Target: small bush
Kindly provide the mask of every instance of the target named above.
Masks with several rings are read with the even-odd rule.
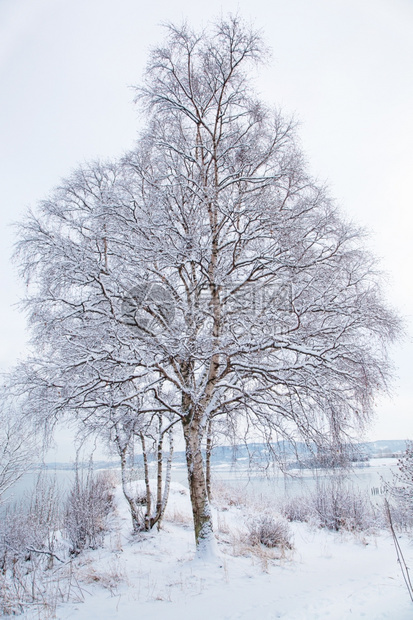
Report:
[[[311,505],[308,498],[302,497],[297,497],[293,498],[287,498],[280,506],[280,511],[283,516],[290,522],[307,522],[310,520],[313,513]]]
[[[385,484],[387,496],[391,505],[391,511],[393,523],[397,529],[406,531],[411,535],[413,531],[413,442],[408,440],[406,450],[398,461],[398,472],[393,475],[392,481]]]
[[[380,512],[371,502],[367,493],[354,488],[341,477],[327,477],[318,481],[315,490],[307,495],[290,498],[282,503],[280,507],[280,512],[288,521],[311,522],[319,527],[337,531],[341,530],[354,531],[364,531],[382,525],[383,517]]]
[[[396,530],[402,531],[406,532],[409,536],[413,536],[413,507],[410,501],[406,500],[404,493],[399,493],[398,487],[393,487],[388,494],[388,498],[390,506],[393,524]],[[387,524],[387,517],[386,519],[385,518]]]
[[[277,519],[270,515],[261,515],[254,519],[251,519],[247,525],[248,529],[248,540],[251,545],[257,545],[261,544],[271,549],[276,547],[280,549],[292,549],[291,532],[287,522],[279,518]]]
[[[318,484],[316,490],[311,497],[311,502],[314,508],[314,513],[319,527],[337,531],[344,529],[350,531],[364,531],[371,528],[375,523],[375,517],[372,505],[367,494],[355,489],[350,485],[346,484],[343,479],[334,477]]]
[[[59,494],[54,480],[50,480],[42,471],[38,477],[35,488],[28,498],[19,501],[7,507],[2,517],[0,527],[0,568],[3,572],[14,565],[19,561],[29,562],[36,556],[43,559],[48,559],[48,563],[52,563],[53,556],[58,545],[57,533],[61,523],[61,517],[59,508],[60,500]]]
[[[60,500],[55,481],[42,472],[39,476],[33,492],[25,499],[8,506],[2,515],[0,521],[0,615],[13,615],[21,613],[28,607],[39,608],[39,617],[46,618],[53,614],[58,603],[68,599],[79,590],[77,586],[72,584],[69,567],[65,563],[65,548],[60,539],[59,530],[61,526]]]
[[[95,476],[91,466],[86,473],[76,471],[75,481],[66,501],[64,524],[65,533],[71,546],[70,550],[72,554],[76,555],[86,548],[95,549],[103,545],[105,535],[109,529],[108,517],[114,509],[113,483],[109,475],[105,471]]]

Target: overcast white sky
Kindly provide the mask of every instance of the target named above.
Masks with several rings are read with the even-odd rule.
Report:
[[[382,259],[381,266],[388,275],[387,294],[392,304],[400,309],[410,323],[406,343],[394,350],[394,361],[398,368],[392,398],[383,398],[377,402],[377,420],[370,433],[372,439],[413,437],[412,334],[413,298],[413,246],[411,242],[413,223],[413,0],[255,0],[192,2],[187,0],[148,2],[133,0],[0,0],[0,291],[0,367],[4,369],[25,354],[25,320],[13,306],[23,293],[9,260],[14,239],[10,223],[22,217],[26,206],[34,205],[72,169],[85,160],[118,156],[133,144],[138,126],[137,113],[132,103],[133,94],[129,86],[139,83],[149,47],[163,40],[161,22],[187,19],[196,26],[222,14],[237,12],[262,30],[273,51],[273,58],[257,79],[257,87],[266,101],[281,105],[286,113],[293,113],[301,122],[300,133],[311,171],[328,185],[345,215],[371,230],[370,248]]]

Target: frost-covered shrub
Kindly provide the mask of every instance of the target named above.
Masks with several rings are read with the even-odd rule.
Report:
[[[65,566],[63,561],[65,549],[60,539],[59,530],[61,526],[60,499],[55,482],[42,473],[38,478],[35,488],[28,497],[7,506],[0,518],[0,615],[14,615],[23,611],[25,607],[41,604],[44,612],[44,606],[54,607],[63,595],[65,589],[60,581],[61,567]]]
[[[410,535],[413,535],[413,512],[411,506],[405,501],[405,497],[396,495],[398,493],[391,493],[389,496],[389,505],[391,513],[392,522],[395,529],[406,532]],[[388,523],[388,517],[386,517],[386,523]]]
[[[109,528],[109,516],[114,509],[114,503],[113,484],[110,476],[106,471],[95,475],[91,467],[85,472],[76,470],[75,480],[66,502],[64,518],[64,532],[70,544],[71,554],[77,554],[86,548],[95,549],[103,545],[105,535]]]
[[[350,531],[363,531],[383,525],[383,518],[380,510],[372,504],[367,493],[355,488],[342,477],[337,476],[318,480],[315,490],[306,495],[289,498],[283,501],[279,508],[280,512],[288,521],[311,522],[319,527],[337,531],[342,529]]]
[[[62,534],[68,535],[71,550],[78,549],[81,544],[91,546],[101,541],[107,526],[107,517],[113,506],[112,484],[107,474],[95,476],[90,469],[86,476],[78,475],[77,481],[62,506],[62,499],[54,481],[43,472],[39,476],[34,490],[25,498],[6,507],[0,517],[0,615],[14,615],[22,613],[28,608],[37,610],[39,618],[53,617],[57,606],[61,601],[82,601],[82,592],[74,575],[69,555],[69,545]]]
[[[52,559],[58,543],[58,532],[61,522],[61,517],[59,508],[60,502],[59,494],[54,480],[47,479],[46,475],[42,473],[38,478],[35,488],[29,497],[7,506],[0,520],[0,570],[3,571],[20,560],[28,562],[36,555]]]
[[[292,549],[291,532],[288,524],[283,518],[277,518],[268,514],[263,515],[258,515],[250,520],[247,525],[248,529],[248,540],[251,545],[256,545],[261,544],[268,548]]]
[[[288,498],[284,500],[281,504],[279,509],[281,513],[288,521],[293,522],[306,522],[310,520],[313,514],[312,506],[307,497],[297,496],[299,497]]]
[[[405,530],[412,531],[413,527],[413,442],[408,440],[406,450],[398,461],[398,472],[393,476],[393,480],[386,485],[387,494],[391,504],[391,511],[393,523],[397,528]]]
[[[376,517],[374,510],[367,493],[357,490],[351,485],[347,483],[340,477],[333,477],[318,482],[316,489],[310,496],[310,502],[313,514],[319,527],[337,531],[344,529],[350,531],[361,531],[369,529],[375,525]]]

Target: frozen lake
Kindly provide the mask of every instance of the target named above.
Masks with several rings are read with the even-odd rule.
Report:
[[[227,465],[215,466],[213,470],[213,481],[227,483],[242,491],[251,492],[274,498],[287,496],[292,497],[303,495],[315,489],[317,484],[324,479],[334,476],[345,475],[347,483],[361,490],[367,491],[371,498],[375,501],[384,495],[384,482],[391,481],[393,473],[397,472],[397,458],[380,458],[371,459],[369,463],[359,467],[354,465],[348,472],[335,471],[324,469],[320,469],[316,471],[312,469],[290,470],[287,475],[272,468],[266,472],[255,469],[248,470],[246,466],[231,467]],[[187,486],[187,475],[184,465],[174,468],[173,479]]]
[[[292,497],[301,495],[315,488],[317,481],[338,473],[330,470],[312,470],[308,469],[292,470],[286,475],[274,469],[270,469],[267,473],[259,471],[255,468],[250,470],[244,465],[230,466],[225,464],[213,467],[213,481],[228,483],[240,489],[274,497],[281,497],[285,495]],[[397,459],[382,458],[380,459],[371,459],[367,466],[358,467],[353,466],[347,476],[348,481],[355,487],[367,490],[374,500],[382,494],[383,488],[383,481],[391,480],[392,472],[397,472]],[[36,483],[40,471],[30,471],[3,497],[10,497],[15,500],[29,496]],[[74,478],[74,471],[69,469],[45,469],[44,474],[49,480],[55,480],[58,489],[64,492],[71,486]],[[187,486],[187,476],[185,466],[177,463],[173,468],[173,480],[181,483]],[[94,471],[114,471],[120,475],[120,471],[117,467],[112,470],[101,470],[97,469]],[[155,469],[151,474],[155,478]]]
[[[353,466],[347,473],[325,469],[314,470],[310,469],[292,470],[286,475],[280,472],[271,471],[267,474],[254,471],[250,472],[246,470],[240,471],[222,468],[215,468],[214,473],[215,479],[229,483],[240,488],[248,488],[266,495],[280,496],[287,495],[292,497],[301,495],[315,488],[317,482],[334,475],[344,475],[349,483],[362,490],[367,490],[371,496],[375,497],[383,493],[383,481],[390,481],[393,473],[397,471],[397,459],[372,459],[367,466]]]

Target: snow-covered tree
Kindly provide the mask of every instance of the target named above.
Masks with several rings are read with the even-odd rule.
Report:
[[[105,419],[100,415],[95,419],[88,419],[82,426],[91,430],[93,434],[104,438],[106,442],[120,458],[122,490],[130,508],[134,532],[152,529],[156,523],[160,526],[168,500],[171,480],[172,458],[174,446],[173,439],[174,424],[171,416],[159,411],[159,406],[152,401],[153,411],[143,412],[142,396],[137,395],[135,389],[132,403],[125,398],[114,398],[114,392],[119,390],[119,385],[117,390],[112,389],[112,401],[105,411]],[[144,490],[136,487],[137,450],[142,461]],[[156,463],[156,486],[151,486],[150,466],[151,461]],[[150,395],[146,394],[145,409],[150,409]],[[163,452],[168,447],[167,458]],[[115,405],[116,400],[119,404]]]
[[[78,420],[78,441],[91,434],[112,445],[121,462],[123,490],[130,507],[134,531],[149,529],[162,518],[169,492],[171,460],[169,456],[163,463],[164,436],[169,438],[169,453],[173,450],[173,414],[151,396],[152,390],[163,391],[156,376],[150,374],[142,361],[142,353],[136,347],[124,316],[123,302],[125,294],[135,281],[125,268],[127,260],[124,249],[125,230],[117,228],[118,220],[114,221],[113,212],[122,201],[122,185],[119,181],[120,165],[95,163],[78,170],[39,206],[38,213],[29,217],[22,225],[20,248],[24,275],[32,283],[31,294],[24,302],[33,325],[34,354],[16,369],[11,380],[11,392],[18,397],[25,396],[25,414],[34,416],[38,426],[42,425],[46,438],[51,435],[56,422],[64,416]],[[132,462],[136,440],[140,443],[145,464],[151,452],[156,453],[157,470],[156,499],[151,507],[148,466],[144,468],[147,496],[144,510],[137,501],[128,479],[128,467]]]
[[[83,167],[21,224],[19,251],[23,271],[32,283],[32,295],[25,301],[40,351],[31,368],[35,367],[33,386],[39,378],[54,402],[64,387],[62,412],[75,404],[78,412],[94,406],[108,386],[133,384],[128,400],[140,393],[144,411],[167,415],[168,424],[180,423],[185,443],[189,485],[198,551],[208,548],[213,536],[202,450],[211,421],[226,420],[232,432],[269,441],[280,438],[323,446],[333,443],[340,446],[370,419],[375,393],[386,388],[389,372],[387,345],[399,332],[399,320],[383,303],[374,261],[364,248],[363,233],[341,217],[325,190],[308,175],[292,122],[258,100],[250,86],[251,69],[266,55],[261,38],[235,17],[200,32],[169,26],[166,42],[151,53],[143,86],[137,89],[137,98],[143,105],[147,121],[136,148],[116,164]]]
[[[2,393],[0,403],[0,505],[5,502],[5,495],[13,486],[28,470],[36,457],[38,443],[33,433],[33,429],[28,427],[16,412],[4,393]]]

